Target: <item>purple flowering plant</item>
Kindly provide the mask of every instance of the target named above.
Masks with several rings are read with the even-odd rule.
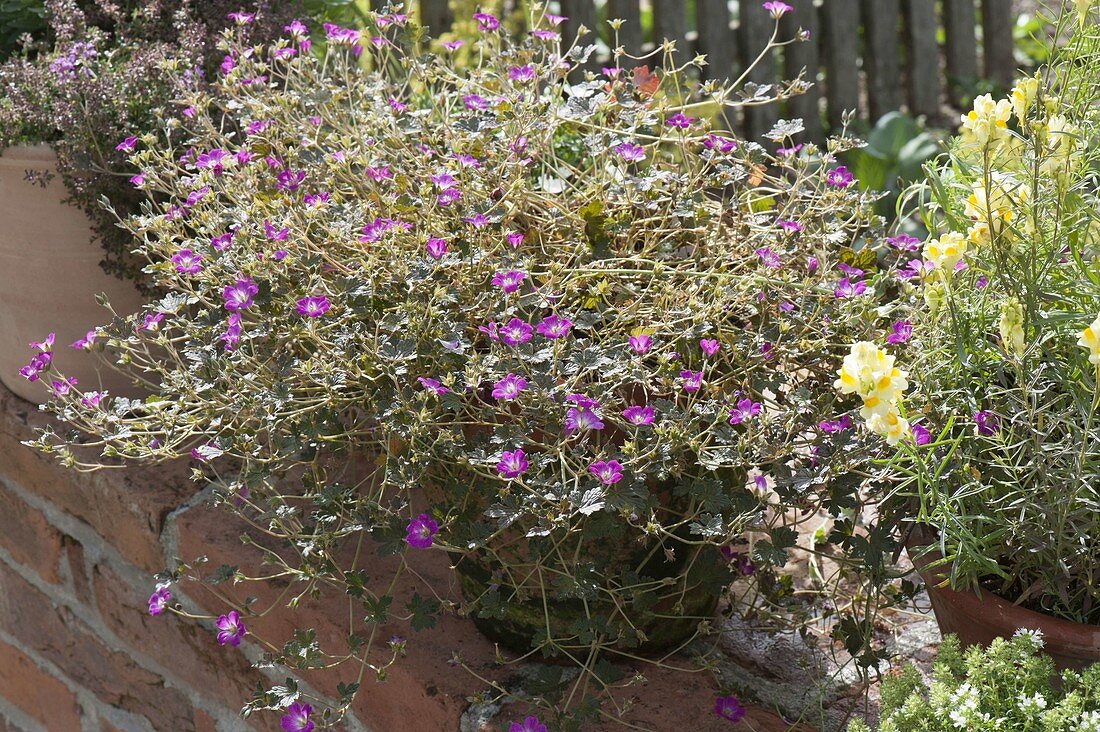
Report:
[[[399,657],[371,632],[385,617],[392,577],[363,584],[360,559],[340,550],[360,540],[403,558],[398,574],[426,552],[445,552],[461,578],[463,597],[411,598],[404,617],[418,631],[446,612],[460,612],[517,656],[532,651],[578,659],[593,696],[606,692],[595,666],[605,658],[643,658],[708,632],[720,598],[763,601],[775,623],[813,624],[827,611],[814,599],[797,607],[780,577],[810,516],[848,516],[859,486],[847,473],[858,452],[852,430],[822,429],[846,411],[832,387],[839,344],[890,333],[897,258],[871,212],[875,196],[825,182],[839,155],[858,143],[845,135],[775,158],[763,145],[721,133],[700,109],[744,104],[734,90],[669,66],[643,76],[609,72],[572,84],[569,74],[583,62],[554,31],[514,41],[486,17],[477,20],[481,42],[496,49],[463,65],[450,50],[423,52],[417,26],[384,10],[359,35],[332,28],[318,53],[280,53],[308,37],[297,27],[270,45],[254,45],[244,23],[227,29],[219,50],[235,60],[177,100],[194,114],[172,124],[172,134],[138,130],[129,157],[155,197],[122,222],[161,296],[144,311],[96,329],[106,357],[151,392],[143,401],[64,389],[48,407],[81,434],[79,452],[66,434],[45,430],[35,444],[76,469],[95,469],[99,462],[195,459],[195,479],[213,483],[220,503],[289,548],[310,544],[310,553],[271,553],[280,570],[315,593],[333,592],[364,607],[349,620],[347,648],[285,645],[270,660],[296,669],[347,661],[382,678]],[[811,547],[842,557],[863,540],[852,518],[838,518],[829,539]],[[234,605],[219,626],[227,642],[251,642],[243,628],[260,608]],[[160,578],[166,585],[210,578],[202,563],[182,562]],[[835,295],[841,264],[859,271],[860,297]],[[286,691],[270,690],[254,697],[249,709],[288,709]],[[61,376],[39,351],[35,375],[48,382]],[[788,149],[801,126],[792,122],[771,136]],[[557,28],[539,11],[531,10],[530,28]],[[753,572],[726,559],[734,544]],[[154,330],[140,328],[148,313],[163,314]],[[324,700],[308,700],[320,720]]]

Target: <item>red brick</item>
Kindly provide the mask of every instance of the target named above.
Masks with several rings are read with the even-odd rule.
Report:
[[[33,428],[52,423],[46,414],[29,410],[26,404],[0,386],[0,474],[86,523],[118,549],[129,560],[150,572],[164,569],[159,539],[166,515],[199,490],[188,478],[189,472],[186,462],[119,470],[103,470],[92,473],[76,473],[61,466],[55,456],[43,455],[20,443],[33,437]]]
[[[58,566],[62,548],[62,534],[50,524],[40,512],[19,498],[6,487],[0,484],[0,534],[0,545],[11,554],[15,561],[32,569],[47,582],[54,584],[59,583]]]
[[[48,597],[10,570],[6,565],[0,564],[0,626],[54,665],[69,679],[87,689],[105,703],[148,718],[155,728],[186,732],[193,732],[195,726],[190,703],[178,690],[168,687],[159,675],[140,666],[126,653],[110,650],[94,633],[66,607],[54,604]]]
[[[28,715],[42,723],[48,730],[78,730],[80,726],[80,709],[76,696],[60,681],[39,668],[32,659],[13,646],[0,642],[0,695]]]

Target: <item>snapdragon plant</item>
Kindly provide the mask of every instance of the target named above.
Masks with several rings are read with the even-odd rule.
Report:
[[[1100,27],[1096,2],[1078,2],[1061,12],[1054,37],[1067,39],[1053,51],[1052,63],[1033,77],[1022,79],[1007,98],[978,97],[943,163],[928,168],[928,182],[914,199],[925,201],[919,209],[933,235],[905,270],[908,283],[904,297],[913,326],[911,344],[903,351],[881,343],[858,343],[844,363],[838,388],[861,396],[866,424],[899,448],[891,469],[901,514],[932,529],[955,587],[989,591],[1039,611],[1082,623],[1100,622],[1100,511],[1096,475],[1100,468],[1097,366],[1100,362],[1100,277],[1097,269],[1100,228],[1098,177],[1100,170]]]
[[[526,38],[511,42],[488,13],[473,16],[480,34],[467,66],[454,63],[455,42],[430,52],[423,30],[388,8],[364,32],[328,24],[324,54],[312,55],[308,25],[295,20],[274,45],[251,45],[240,25],[227,31],[219,77],[180,100],[191,111],[135,136],[131,163],[152,200],[123,222],[162,297],[139,314],[120,314],[78,345],[99,350],[151,393],[139,401],[84,390],[52,369],[49,340],[40,345],[26,372],[52,389],[50,407],[74,432],[44,431],[35,444],[78,471],[191,457],[197,479],[214,482],[220,502],[247,522],[250,536],[294,597],[329,593],[348,602],[346,647],[322,647],[307,637],[262,639],[268,662],[302,669],[345,665],[341,708],[316,712],[317,723],[335,723],[365,678],[383,678],[409,640],[384,640],[377,628],[398,618],[421,630],[446,611],[467,615],[519,657],[551,655],[582,670],[559,694],[534,700],[562,719],[626,714],[592,703],[626,680],[618,664],[659,663],[710,629],[717,605],[735,574],[790,588],[777,578],[807,521],[830,525],[813,552],[866,562],[878,581],[857,589],[859,603],[807,602],[810,617],[841,616],[836,637],[873,664],[868,607],[888,578],[889,527],[862,524],[858,441],[835,407],[833,363],[852,339],[905,330],[889,316],[897,285],[890,269],[908,240],[884,237],[872,203],[834,156],[857,143],[842,135],[821,148],[793,144],[799,121],[777,124],[764,147],[721,131],[722,116],[749,102],[721,83],[698,84],[663,55],[627,72],[616,63],[573,84],[570,76],[594,50],[559,36],[560,17],[533,8]],[[280,609],[236,603],[217,583],[249,579],[241,569],[183,561],[162,576],[149,611],[183,610],[171,600],[172,584],[199,578],[229,607],[217,621],[219,643],[236,645],[248,634],[248,618]],[[428,586],[405,598],[392,593],[417,552],[444,551],[461,578],[462,599]],[[283,709],[295,725],[315,712],[295,688],[279,687],[258,694],[247,709]],[[367,580],[363,567],[372,552],[398,556],[396,576]],[[807,596],[840,584],[839,570],[822,572]],[[767,598],[767,617],[781,618],[794,598]]]

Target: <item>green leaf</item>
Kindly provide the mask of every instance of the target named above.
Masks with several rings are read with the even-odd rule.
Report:
[[[441,606],[439,602],[431,598],[425,598],[416,593],[405,606],[412,614],[410,624],[415,631],[434,628],[437,622],[437,616]]]

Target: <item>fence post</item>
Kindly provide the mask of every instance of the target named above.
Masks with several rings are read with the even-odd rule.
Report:
[[[827,113],[830,126],[837,129],[841,126],[842,114],[848,110],[859,110],[859,73],[857,64],[859,44],[858,32],[859,24],[859,13],[858,0],[829,0],[822,7],[822,19],[823,31],[822,48],[825,56]]]
[[[772,36],[776,22],[762,6],[754,0],[741,0],[740,5],[739,47],[742,53],[742,60],[745,69],[752,64],[764,49]],[[778,112],[775,102],[767,105],[746,107],[744,112],[745,137],[754,141],[770,129],[778,118]],[[769,51],[760,61],[747,77],[747,81],[762,85],[774,85],[777,81],[775,56]]]
[[[819,63],[819,36],[820,26],[814,4],[808,0],[793,4],[794,9],[781,19],[781,38],[785,40],[796,38],[800,30],[808,32],[810,37],[804,41],[795,40],[784,48],[784,77],[793,80],[805,69],[804,79],[812,85],[806,92],[787,101],[787,116],[803,119],[806,138],[815,142],[821,138],[820,85],[818,81]]]
[[[872,122],[886,113],[900,108],[899,30],[900,0],[863,0],[862,9],[865,20],[866,58],[867,80],[869,109]]]
[[[640,55],[643,43],[640,8],[638,0],[609,0],[607,18],[612,19],[620,19],[624,21],[618,32],[619,43],[628,54]],[[618,61],[622,67],[627,68],[633,67],[636,63],[631,59],[623,57]],[[607,28],[608,38],[612,38],[612,30]]]
[[[686,38],[686,8],[683,0],[652,0],[653,13],[654,43],[658,48],[665,39],[675,42],[676,51],[672,58],[674,64],[678,66],[691,60],[694,56]]]
[[[982,0],[983,56],[985,77],[1007,87],[1011,84],[1015,75],[1016,68],[1013,51],[1013,38],[1012,33],[1013,23],[1012,0]]]
[[[707,56],[708,65],[703,69],[704,77],[710,79],[734,78],[737,67],[735,36],[731,28],[729,10],[726,0],[696,0],[696,26],[698,30],[698,40],[699,52]]]
[[[419,3],[420,15],[420,23],[428,28],[431,37],[438,37],[450,30],[453,22],[453,14],[448,0],[423,0]]]
[[[937,36],[938,25],[934,0],[905,0],[904,5],[907,42],[906,55],[906,64],[908,79],[908,101],[911,112],[915,115],[923,115],[934,120],[940,118],[942,89],[940,65],[940,52]]]
[[[589,31],[578,41],[578,46],[582,47],[595,43],[599,32],[597,15],[593,0],[561,0],[562,14],[569,18],[563,23],[562,32],[562,42],[563,48],[568,48],[573,42],[580,26],[584,26]],[[598,70],[599,64],[594,51],[583,68],[589,70]],[[574,74],[574,79],[580,75]]]
[[[968,85],[977,78],[976,18],[974,0],[943,0],[944,25],[945,29],[945,54],[948,78],[953,97],[956,103],[966,90]]]

